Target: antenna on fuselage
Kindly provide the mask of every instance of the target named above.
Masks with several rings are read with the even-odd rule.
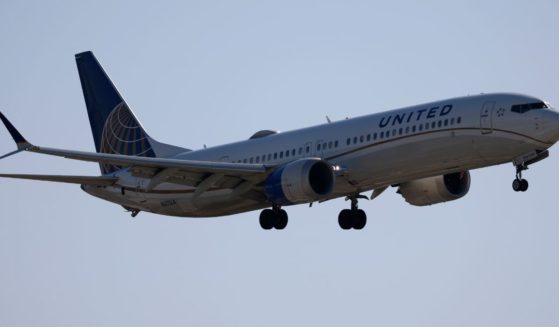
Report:
[[[331,123],[331,120],[328,115],[326,115],[326,119],[328,123]]]

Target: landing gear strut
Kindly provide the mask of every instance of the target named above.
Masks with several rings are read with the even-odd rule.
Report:
[[[280,230],[283,230],[287,226],[288,222],[288,216],[285,210],[281,209],[281,206],[273,205],[272,209],[266,209],[261,212],[259,220],[261,227],[266,230],[269,230],[273,228]]]
[[[353,228],[359,230],[363,229],[365,227],[367,220],[366,213],[362,210],[358,208],[358,198],[367,198],[361,195],[349,197],[347,198],[351,201],[351,209],[345,209],[341,211],[338,217],[338,221],[339,225],[342,229],[347,230]]]
[[[527,170],[528,168],[526,165],[522,164],[516,166],[516,178],[513,180],[512,187],[514,191],[519,192],[519,191],[524,192],[527,190],[529,185],[527,180],[523,179],[522,176],[522,172],[523,170]]]

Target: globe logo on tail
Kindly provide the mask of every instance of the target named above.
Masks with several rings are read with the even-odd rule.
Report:
[[[135,156],[148,157],[155,157],[154,153],[147,134],[127,106],[125,102],[121,102],[110,113],[105,122],[101,138],[101,143],[100,152],[103,153]],[[110,164],[101,164],[101,169],[104,175],[121,169],[122,167]]]

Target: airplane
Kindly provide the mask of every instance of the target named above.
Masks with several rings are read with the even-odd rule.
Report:
[[[118,91],[91,51],[75,54],[78,70],[94,141],[96,152],[75,151],[37,146],[27,141],[8,119],[0,112],[0,118],[17,145],[17,150],[4,155],[0,159],[25,151],[99,163],[101,176],[79,176],[0,174],[0,177],[79,184],[82,190],[93,196],[121,205],[134,217],[141,211],[180,217],[217,217],[261,209],[258,222],[263,229],[284,229],[288,223],[288,215],[283,208],[292,205],[318,203],[338,198],[350,200],[350,208],[341,210],[338,216],[339,226],[344,230],[365,228],[367,215],[358,205],[359,199],[374,199],[392,185],[408,203],[417,206],[431,205],[461,198],[468,193],[470,186],[470,170],[512,162],[517,171],[512,186],[514,191],[527,191],[528,183],[521,175],[529,166],[549,156],[548,149],[559,140],[559,115],[550,104],[536,97],[512,93],[484,94],[447,99],[354,118],[328,122],[324,124],[286,132],[259,130],[247,140],[196,150],[161,143],[150,137]]]

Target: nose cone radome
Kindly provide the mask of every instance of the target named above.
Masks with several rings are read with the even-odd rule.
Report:
[[[555,111],[548,110],[544,116],[545,122],[544,120],[545,132],[547,137],[549,141],[553,142],[557,142],[559,139],[559,113]]]

